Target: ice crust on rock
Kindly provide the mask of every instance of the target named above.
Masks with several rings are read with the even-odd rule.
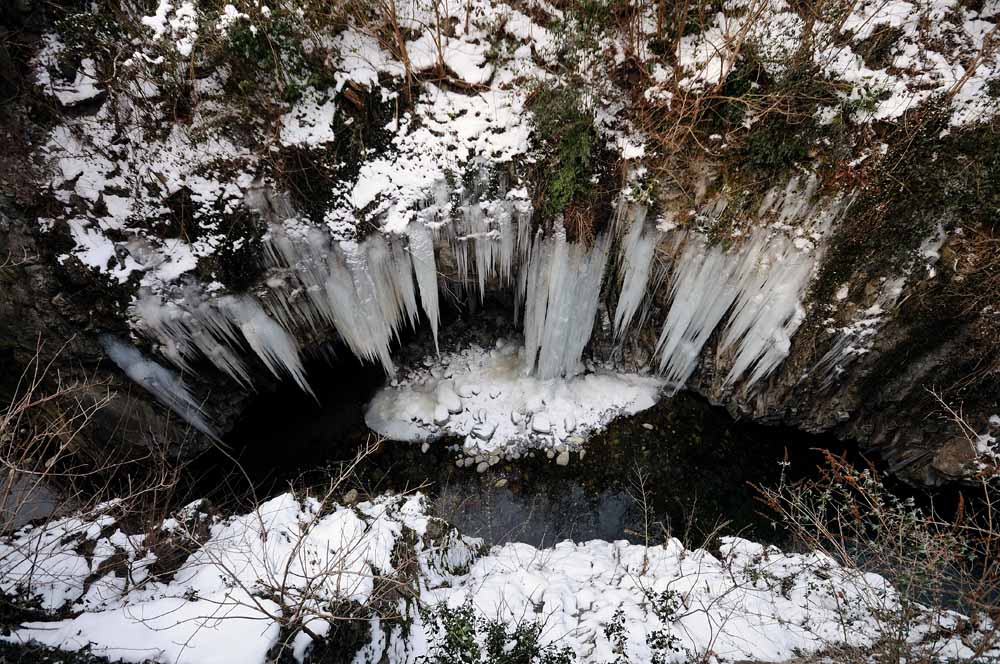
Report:
[[[656,377],[614,373],[598,369],[567,378],[545,379],[524,373],[525,351],[517,341],[502,339],[491,350],[473,346],[456,352],[442,353],[436,361],[411,371],[394,386],[386,387],[379,391],[367,407],[366,422],[370,428],[392,439],[417,442],[457,434],[466,439],[465,447],[471,455],[516,451],[523,447],[553,447],[564,443],[577,448],[587,434],[601,428],[614,417],[643,410],[655,404],[664,381]]]

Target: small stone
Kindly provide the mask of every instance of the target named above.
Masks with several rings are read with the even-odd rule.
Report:
[[[653,430],[654,428],[653,424],[647,423],[643,423],[642,426],[645,429],[649,430]]]
[[[441,425],[447,423],[450,418],[450,414],[448,409],[444,404],[439,404],[435,407],[434,414],[434,424]]]
[[[507,478],[502,478],[497,480],[493,485],[497,488],[502,488],[506,486],[508,482]]]
[[[493,436],[496,430],[496,424],[484,423],[474,427],[472,431],[473,436],[483,441],[489,441]]]
[[[347,492],[343,496],[342,500],[345,505],[352,505],[358,501],[359,494],[357,490],[352,488]]]
[[[563,451],[557,456],[556,460],[556,464],[562,466],[566,466],[569,464],[570,456],[568,451]]]
[[[476,472],[481,474],[485,472],[489,467],[489,464],[484,461],[479,463],[476,468]]]
[[[467,398],[471,398],[479,394],[478,386],[469,384],[461,384],[457,389],[457,393],[459,397],[467,399]]]
[[[489,456],[488,461],[488,462],[492,467],[492,465],[496,465],[500,460],[499,456],[494,454],[494,455]]]
[[[536,413],[532,419],[532,431],[539,434],[548,434],[551,430],[551,424],[547,416],[542,413]]]
[[[430,447],[429,443],[425,442],[421,445],[421,452],[425,454],[429,451]]]
[[[546,450],[546,454],[547,458],[552,459],[555,457],[555,453],[553,450],[549,449],[550,450]]]
[[[580,449],[579,452],[579,457],[581,461],[584,457],[586,453],[586,449]]]

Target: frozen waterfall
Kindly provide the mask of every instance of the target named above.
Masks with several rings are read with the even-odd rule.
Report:
[[[610,236],[605,234],[596,239],[591,247],[583,243],[568,243],[562,230],[551,237],[536,236],[527,268],[524,325],[526,369],[543,379],[574,375],[591,334],[598,307],[604,270],[608,255]]]
[[[645,328],[650,318],[665,308],[652,362],[674,391],[690,378],[711,335],[718,333],[717,358],[725,367],[724,384],[749,388],[770,374],[790,352],[791,339],[805,315],[800,302],[816,261],[815,241],[838,207],[813,209],[814,180],[809,179],[766,194],[757,213],[760,223],[747,237],[735,238],[733,248],[711,245],[697,230],[661,231],[647,220],[647,206],[621,199],[612,228],[590,243],[569,243],[561,226],[547,234],[532,231],[531,209],[524,190],[512,190],[499,200],[479,200],[474,193],[457,202],[442,183],[401,234],[374,233],[360,241],[336,240],[327,229],[292,218],[271,223],[264,240],[267,275],[264,286],[252,294],[217,296],[191,284],[167,296],[146,292],[132,305],[138,329],[157,344],[159,351],[182,369],[191,370],[194,358],[203,357],[246,388],[255,372],[247,358],[254,355],[274,376],[288,376],[309,393],[299,346],[324,341],[332,328],[357,357],[381,364],[388,375],[394,375],[391,351],[405,326],[415,327],[426,316],[437,348],[440,321],[439,264],[452,265],[459,290],[481,301],[491,287],[513,290],[514,316],[523,318],[525,373],[544,380],[575,376],[595,325],[608,258],[614,246],[620,291],[611,321],[614,338],[620,342],[631,328]],[[653,298],[667,274],[670,286],[665,298]],[[713,210],[725,210],[723,200]]]

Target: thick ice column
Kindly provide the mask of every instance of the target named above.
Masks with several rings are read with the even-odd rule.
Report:
[[[410,254],[419,292],[421,304],[431,326],[436,351],[438,351],[439,303],[437,272],[431,231],[422,222],[412,222],[407,229]]]
[[[609,239],[607,235],[600,236],[591,247],[567,243],[564,232],[550,238],[536,237],[524,278],[526,292],[524,324],[526,370],[544,379],[573,375],[592,332],[600,295],[600,290],[607,258]]]

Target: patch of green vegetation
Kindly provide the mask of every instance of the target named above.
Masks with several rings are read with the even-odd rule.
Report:
[[[68,63],[78,64],[81,59],[87,57],[94,58],[99,61],[107,57],[113,56],[119,48],[129,40],[120,17],[115,15],[111,8],[102,3],[93,5],[92,9],[67,14],[55,22],[55,28],[65,47],[64,56]]]
[[[884,139],[887,151],[860,191],[834,237],[812,291],[812,300],[827,303],[837,288],[861,269],[873,276],[898,273],[912,261],[915,252],[937,224],[957,221],[967,225],[981,224],[993,229],[1000,212],[1000,136],[996,126],[987,124],[969,128],[950,127],[947,112],[927,110],[924,116],[896,129]],[[948,108],[932,101],[927,108]]]
[[[443,603],[424,611],[425,622],[436,627],[436,637],[432,642],[430,654],[421,660],[426,664],[571,664],[576,660],[573,652],[568,646],[542,645],[541,640],[542,625],[536,621],[525,620],[512,624],[496,619],[488,619],[477,616],[471,602],[453,609]]]
[[[586,206],[593,202],[593,178],[595,174],[596,131],[591,114],[585,109],[579,88],[561,87],[541,87],[536,90],[533,111],[535,115],[536,132],[543,146],[543,158],[539,170],[543,202],[542,209],[547,218],[553,218],[563,214],[573,202]]]

